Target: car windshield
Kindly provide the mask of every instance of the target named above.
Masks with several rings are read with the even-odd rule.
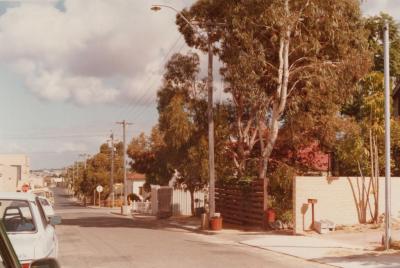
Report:
[[[45,192],[35,192],[36,197],[37,196],[46,197],[46,196]]]
[[[0,199],[0,216],[4,223],[5,228],[7,232],[32,232],[36,230],[31,211],[28,201],[18,200],[4,200]]]

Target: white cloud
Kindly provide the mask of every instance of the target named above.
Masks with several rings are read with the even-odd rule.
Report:
[[[366,0],[362,5],[362,9],[364,14],[369,15],[377,15],[381,12],[384,12],[389,14],[395,18],[396,19],[400,19],[400,9],[399,0]]]
[[[84,152],[88,151],[87,143],[79,142],[66,142],[59,144],[59,145],[54,152],[58,153],[77,152]]]
[[[24,79],[26,87],[42,99],[54,101],[68,101],[84,105],[94,103],[110,103],[128,99],[142,99],[148,88],[148,80],[160,80],[159,73],[163,66],[162,58],[179,36],[174,23],[176,15],[167,9],[157,13],[150,11],[150,3],[146,0],[84,0],[64,0],[65,11],[58,10],[52,2],[23,2],[19,5],[8,9],[0,18],[0,60],[7,63]],[[177,0],[170,4],[181,9],[189,1]],[[155,87],[149,95],[155,96]]]

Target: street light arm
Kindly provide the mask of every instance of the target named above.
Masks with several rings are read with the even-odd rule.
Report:
[[[157,11],[157,8],[161,9],[160,8],[162,7],[170,9],[177,13],[186,23],[190,25],[190,26],[196,33],[200,34],[198,30],[182,13],[182,12],[171,6],[167,5],[158,4],[154,4],[151,9]]]

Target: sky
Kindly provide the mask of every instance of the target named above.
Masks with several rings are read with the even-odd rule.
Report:
[[[0,1],[0,153],[25,153],[30,157],[32,169],[51,168],[60,168],[79,160],[79,154],[86,153],[95,154],[102,143],[106,142],[112,131],[119,141],[122,136],[121,126],[116,124],[117,121],[126,120],[133,123],[127,130],[128,140],[142,132],[148,132],[157,121],[156,93],[161,83],[164,64],[173,53],[190,51],[174,25],[175,14],[172,10],[164,9],[156,13],[150,10],[151,0],[46,0]],[[362,6],[364,14],[371,15],[384,11],[400,20],[400,0],[367,0]],[[190,5],[196,0],[160,0],[154,3],[171,5],[179,10]],[[217,77],[216,90],[216,100],[222,98],[222,83],[218,81],[218,71],[214,70]],[[207,58],[202,55],[203,67]]]

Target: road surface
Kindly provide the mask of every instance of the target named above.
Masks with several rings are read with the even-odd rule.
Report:
[[[139,267],[143,268],[152,267],[183,267],[187,268],[198,267],[220,267],[239,268],[248,267],[254,268],[261,267],[327,267],[318,264],[260,249],[242,245],[232,241],[221,239],[214,235],[207,235],[169,225],[167,221],[145,220],[138,220],[131,217],[125,217],[113,214],[107,209],[84,208],[73,202],[62,188],[54,188],[56,213],[62,217],[62,224],[56,227],[59,240],[59,260],[62,268],[94,267],[98,268],[109,267]]]

